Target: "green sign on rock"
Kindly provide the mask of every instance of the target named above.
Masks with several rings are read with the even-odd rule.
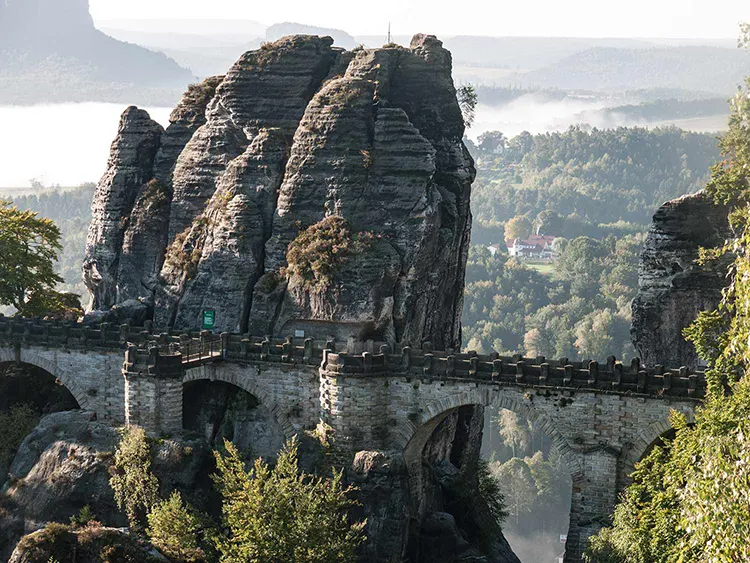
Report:
[[[214,310],[203,310],[203,329],[208,330],[212,330],[215,325],[215,319],[216,315]]]

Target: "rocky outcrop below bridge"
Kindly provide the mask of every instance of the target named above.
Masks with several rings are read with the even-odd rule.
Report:
[[[633,322],[631,332],[634,345],[644,363],[696,367],[701,363],[694,348],[683,336],[683,330],[697,318],[699,312],[713,310],[720,302],[723,290],[728,284],[726,262],[698,264],[699,249],[721,246],[731,235],[728,220],[728,208],[713,203],[705,193],[701,192],[665,203],[655,214],[644,247],[639,275],[639,291],[632,304]]]
[[[352,336],[395,342],[433,342],[440,348],[459,347],[460,313],[471,219],[469,205],[470,187],[475,175],[474,164],[462,142],[464,125],[451,75],[451,55],[434,36],[417,35],[409,46],[347,52],[333,47],[329,37],[290,36],[243,55],[226,74],[190,88],[166,131],[135,107],[124,112],[106,173],[96,191],[83,275],[92,295],[89,318],[142,321],[153,318],[157,325],[186,329],[200,328],[204,308],[216,311],[216,330],[272,335],[293,333],[342,339]]]

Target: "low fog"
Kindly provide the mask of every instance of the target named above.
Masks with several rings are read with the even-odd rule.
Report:
[[[580,98],[551,99],[543,94],[529,93],[501,106],[478,104],[474,124],[466,133],[474,142],[483,133],[489,131],[501,131],[510,139],[525,130],[533,134],[567,130],[570,126],[583,124],[601,129],[606,128],[642,126],[652,127],[670,125],[697,132],[711,132],[725,129],[728,115],[722,115],[699,118],[668,121],[650,122],[615,113],[606,113],[601,110],[620,106],[624,103],[622,99]]]
[[[0,152],[4,157],[3,166],[0,170],[0,188],[29,186],[29,179],[36,179],[47,185],[73,186],[85,182],[97,181],[105,170],[110,143],[116,135],[119,117],[126,106],[119,104],[95,103],[36,106],[0,106]],[[620,100],[572,98],[553,100],[539,94],[527,94],[503,106],[478,105],[475,123],[467,133],[473,140],[486,131],[499,130],[512,137],[525,130],[534,133],[564,130],[573,125],[583,123],[599,128],[640,125],[656,126],[615,115],[604,115],[600,110],[622,104]],[[726,123],[726,116],[670,122],[695,131],[716,131]],[[154,120],[167,126],[171,108],[146,108]]]
[[[566,546],[558,540],[556,541],[548,536],[541,534],[533,538],[521,537],[507,531],[503,531],[505,536],[514,552],[518,557],[522,563],[558,563],[558,557],[562,557]]]
[[[90,103],[38,106],[0,106],[0,152],[3,156],[3,165],[0,169],[0,187],[28,187],[30,179],[36,179],[47,185],[59,184],[63,186],[77,185],[84,182],[98,181],[105,170],[111,143],[117,133],[119,118],[126,106],[118,104]],[[152,118],[163,125],[167,124],[171,108],[147,108]]]

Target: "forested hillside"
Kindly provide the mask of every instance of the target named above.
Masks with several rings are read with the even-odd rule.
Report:
[[[675,128],[622,128],[587,131],[581,128],[572,128],[565,132],[534,135],[523,133],[509,140],[496,131],[482,135],[474,151],[478,163],[479,173],[472,196],[472,206],[477,227],[473,241],[490,243],[501,237],[504,224],[515,216],[526,215],[533,221],[542,211],[550,210],[563,217],[560,231],[551,234],[567,236],[585,235],[596,236],[609,232],[642,230],[632,225],[647,225],[657,207],[669,199],[702,189],[708,177],[708,169],[719,155],[713,135],[691,133]],[[618,221],[632,224],[614,226]]]
[[[675,412],[671,420],[676,436],[653,449],[637,467],[633,475],[634,484],[628,488],[615,512],[613,525],[594,537],[586,561],[596,563],[740,562],[749,560],[750,514],[747,501],[750,493],[750,449],[749,434],[750,381],[748,374],[750,351],[748,332],[750,324],[750,204],[747,187],[750,162],[750,132],[747,126],[750,116],[749,81],[748,87],[735,98],[729,132],[722,140],[724,160],[714,168],[706,193],[718,203],[727,204],[732,208],[729,218],[736,237],[722,247],[705,253],[706,260],[714,260],[725,254],[733,263],[729,271],[733,278],[717,310],[703,312],[687,332],[701,356],[709,362],[707,395],[693,425]]]
[[[675,128],[658,129],[628,128],[586,131],[574,127],[566,132],[532,136],[526,133],[509,140],[499,133],[483,134],[474,150],[480,168],[472,199],[475,222],[467,273],[463,321],[463,346],[475,350],[575,358],[633,357],[634,351],[630,342],[631,302],[637,290],[640,253],[652,214],[663,202],[704,188],[710,166],[718,156],[715,138],[709,135],[688,133]],[[534,231],[557,236],[554,247],[558,256],[554,264],[528,264],[508,257],[504,244],[506,230],[525,235]],[[499,250],[494,255],[485,246],[492,244]]]

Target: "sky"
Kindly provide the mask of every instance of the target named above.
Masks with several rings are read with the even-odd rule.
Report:
[[[736,38],[739,22],[750,21],[750,3],[746,0],[632,0],[615,2],[604,0],[481,0],[459,2],[442,0],[380,0],[376,3],[347,0],[289,0],[283,1],[207,0],[90,0],[94,20],[179,18],[190,19],[250,19],[267,25],[287,21],[343,29],[353,34],[386,34],[389,20],[394,34],[404,35],[422,32],[446,35],[604,37],[727,38]]]

